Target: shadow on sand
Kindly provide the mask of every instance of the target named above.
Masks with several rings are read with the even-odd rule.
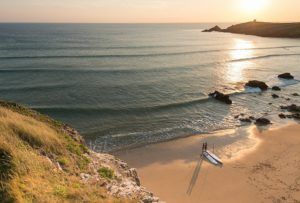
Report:
[[[211,162],[202,155],[200,155],[200,156],[197,163],[196,167],[195,167],[193,175],[190,181],[189,186],[186,193],[188,194],[186,195],[191,195],[194,187],[197,181],[201,168],[203,161],[205,161],[217,167],[218,167],[222,168],[223,166],[224,165],[220,163],[216,165],[211,163]]]
[[[200,155],[199,159],[198,160],[197,164],[192,177],[190,181],[189,186],[187,192],[188,195],[192,195],[191,194],[196,183],[198,178],[198,176],[200,172],[203,161],[203,155]]]

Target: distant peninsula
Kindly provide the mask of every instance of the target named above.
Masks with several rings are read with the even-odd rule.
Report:
[[[258,22],[255,20],[250,22],[233,25],[225,29],[221,29],[218,25],[210,29],[205,30],[202,32],[225,32],[239,34],[253,35],[257,36],[266,37],[289,38],[300,38],[300,23],[276,23],[262,22]]]

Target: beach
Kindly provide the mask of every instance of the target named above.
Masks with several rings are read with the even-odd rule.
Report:
[[[200,154],[203,140],[203,136],[194,136],[156,144],[134,149],[118,152],[116,155],[127,162],[131,167],[135,167],[141,179],[141,183],[148,189],[160,197],[163,201],[175,203],[190,202],[300,202],[300,159],[299,155],[300,151],[299,145],[300,141],[300,125],[292,123],[283,127],[270,129],[263,128],[252,126],[249,131],[249,137],[256,142],[249,148],[236,156],[225,159],[223,167],[217,167],[201,159]]]

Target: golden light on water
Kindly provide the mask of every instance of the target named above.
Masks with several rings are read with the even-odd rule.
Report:
[[[244,70],[248,68],[251,63],[248,61],[237,61],[235,60],[245,59],[253,57],[254,48],[254,44],[250,41],[248,41],[240,39],[235,39],[233,47],[229,54],[229,58],[234,62],[229,63],[226,70],[226,78],[228,82],[232,83],[236,83],[240,82],[244,80]]]
[[[250,41],[248,41],[240,39],[236,39],[235,38],[234,43],[231,53],[230,51],[230,58],[231,60],[235,60],[250,57],[252,57],[253,50],[252,49],[254,48],[254,44]]]

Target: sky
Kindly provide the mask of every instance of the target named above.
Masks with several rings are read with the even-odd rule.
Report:
[[[202,22],[242,22],[256,19],[260,21],[285,22],[293,22],[300,21],[300,0],[0,0],[0,22],[58,22],[81,23],[170,23],[189,22],[193,23]]]

